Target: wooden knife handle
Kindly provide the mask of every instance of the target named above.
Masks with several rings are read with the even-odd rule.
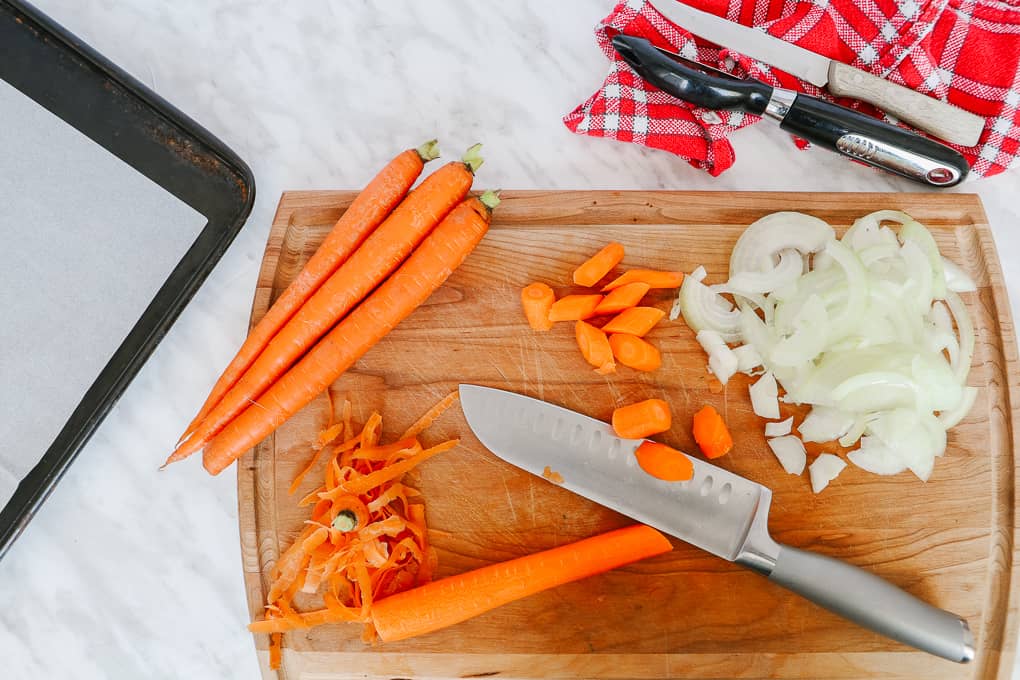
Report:
[[[857,99],[870,103],[905,122],[947,141],[967,147],[977,144],[985,123],[985,119],[952,105],[842,63],[832,61],[829,68],[827,89],[832,95]]]

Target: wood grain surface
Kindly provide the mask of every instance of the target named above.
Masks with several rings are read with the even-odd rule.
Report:
[[[386,437],[396,436],[432,403],[464,381],[514,390],[607,420],[614,406],[648,397],[664,397],[674,405],[674,426],[660,440],[693,451],[689,417],[704,404],[714,404],[732,427],[736,448],[717,463],[774,489],[770,526],[777,540],[850,561],[969,621],[977,639],[977,660],[966,667],[925,655],[855,626],[731,563],[675,540],[674,552],[528,598],[444,631],[401,643],[364,646],[357,626],[334,625],[285,635],[282,670],[268,671],[265,635],[255,637],[265,677],[291,679],[489,677],[512,678],[1009,678],[1017,639],[1015,453],[1019,375],[1014,332],[997,255],[979,199],[972,195],[506,191],[489,235],[451,279],[331,388],[335,399],[351,398],[359,422],[375,409],[383,414]],[[617,375],[600,377],[584,363],[576,349],[572,324],[560,324],[546,334],[528,330],[519,307],[519,288],[532,281],[546,281],[561,295],[577,290],[569,285],[571,269],[612,239],[626,244],[623,266],[690,270],[704,264],[711,283],[725,280],[729,251],[745,226],[773,210],[801,210],[827,220],[840,231],[866,211],[901,208],[932,227],[942,252],[963,266],[980,288],[966,297],[978,334],[970,384],[981,389],[974,410],[949,436],[949,448],[926,485],[909,474],[879,478],[851,466],[820,495],[812,495],[807,477],[786,475],[765,445],[762,422],[751,412],[745,376],[736,376],[722,392],[712,391],[702,351],[683,322],[664,322],[647,337],[663,351],[663,368],[646,375],[622,367]],[[438,552],[440,577],[558,545],[629,523],[627,519],[500,461],[473,438],[458,408],[450,410],[426,436],[426,442],[461,435],[463,445],[426,463],[409,478],[426,496],[431,539]],[[312,473],[299,494],[288,497],[286,487],[311,455],[310,442],[329,419],[323,395],[239,461],[238,488],[244,575],[252,618],[261,614],[269,570],[307,518],[296,500],[316,483]],[[290,192],[283,195],[271,232],[254,301],[253,323],[291,280],[353,197],[351,192]],[[652,291],[651,303],[668,310],[671,295]],[[298,605],[322,606],[311,595]]]

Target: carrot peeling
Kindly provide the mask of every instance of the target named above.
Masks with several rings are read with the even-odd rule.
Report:
[[[732,437],[722,418],[712,406],[706,405],[693,416],[693,437],[706,457],[710,459],[721,457],[730,451],[733,445]]]
[[[585,360],[595,368],[597,373],[603,375],[615,373],[616,367],[613,358],[613,352],[606,334],[601,330],[583,321],[577,321],[575,328],[576,341]]]
[[[662,288],[669,289],[680,287],[684,276],[682,272],[672,272],[649,270],[629,270],[605,286],[602,291],[607,292],[628,284],[636,282],[642,282],[647,284],[652,288],[658,289]]]
[[[545,283],[532,283],[521,290],[521,301],[524,312],[530,327],[534,330],[547,331],[551,329],[553,324],[549,317],[550,311],[555,301],[554,291]]]
[[[573,274],[573,280],[576,285],[588,287],[593,286],[621,262],[625,254],[624,245],[614,242],[609,244],[577,268]]]
[[[586,320],[594,316],[596,307],[602,302],[604,296],[596,294],[589,295],[568,295],[555,301],[549,310],[548,317],[551,322]]]
[[[658,324],[665,315],[664,311],[651,307],[633,307],[623,311],[603,326],[603,331],[610,334],[621,333],[642,337]]]
[[[661,480],[673,482],[690,480],[693,476],[693,463],[686,455],[670,447],[660,443],[649,441],[643,441],[636,450],[635,455],[639,466],[647,473]]]
[[[612,290],[595,309],[595,315],[617,314],[638,304],[651,288],[648,284],[643,282],[635,282],[618,287]]]
[[[445,397],[429,410],[417,421],[404,432],[399,439],[405,439],[417,436],[425,430],[447,410],[459,401],[459,392],[455,390]]]
[[[671,426],[671,414],[669,406],[666,402],[660,399],[650,399],[615,409],[612,416],[612,427],[618,436],[627,439],[640,439],[669,430]]]
[[[661,366],[661,355],[655,347],[643,339],[633,335],[622,333],[617,333],[610,336],[608,340],[614,356],[618,362],[632,369],[643,371],[655,371]]]

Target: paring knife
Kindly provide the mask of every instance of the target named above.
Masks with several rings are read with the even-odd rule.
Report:
[[[785,130],[817,145],[858,161],[936,188],[951,187],[962,181],[970,170],[966,159],[956,150],[910,131],[806,94],[772,86],[752,78],[741,79],[655,47],[646,39],[619,34],[612,38],[614,48],[640,76],[663,91],[704,108],[742,111],[774,120]],[[721,77],[705,74],[704,70],[716,71]],[[697,64],[697,69],[683,65],[682,61]]]
[[[724,559],[741,564],[845,618],[902,643],[956,662],[969,662],[974,656],[973,638],[965,619],[927,604],[878,577],[842,561],[777,543],[768,534],[767,521],[771,498],[770,489],[692,456],[694,478],[684,482],[665,482],[652,477],[637,466],[634,452],[641,441],[620,439],[606,423],[545,402],[506,391],[471,385],[460,385],[459,393],[467,423],[483,445],[502,459],[538,477],[548,465],[562,476],[564,488],[676,537]]]
[[[985,123],[983,118],[952,105],[779,39],[761,30],[745,26],[672,0],[658,0],[651,5],[671,22],[706,40],[777,68],[819,87],[825,87],[832,95],[858,99],[869,103],[916,127],[947,141],[967,147],[977,145]]]

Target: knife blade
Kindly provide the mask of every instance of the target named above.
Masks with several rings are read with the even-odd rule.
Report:
[[[922,650],[960,663],[972,660],[974,653],[973,637],[964,619],[925,603],[872,574],[844,562],[775,542],[768,533],[767,521],[772,491],[764,486],[692,456],[693,478],[683,482],[667,482],[651,477],[637,465],[634,453],[642,441],[619,438],[608,424],[552,404],[504,390],[465,384],[459,386],[460,402],[469,427],[484,446],[501,459],[539,477],[548,467],[560,474],[567,489],[718,556],[744,566],[842,616],[886,636]]]
[[[986,120],[960,108],[840,62],[828,58],[775,37],[762,30],[742,25],[673,0],[653,0],[652,7],[671,22],[706,40],[777,68],[819,87],[825,87],[835,96],[854,98],[867,102],[912,125],[947,141],[967,147],[977,145]]]

